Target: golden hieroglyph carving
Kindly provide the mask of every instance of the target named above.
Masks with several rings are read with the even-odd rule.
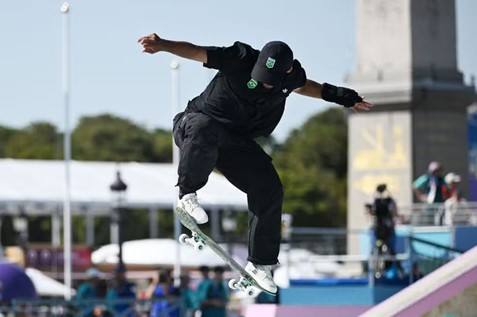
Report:
[[[378,124],[371,128],[366,126],[358,135],[366,142],[362,148],[358,150],[354,158],[352,158],[352,168],[354,172],[365,172],[360,174],[353,183],[353,187],[363,193],[369,196],[375,191],[377,184],[386,183],[391,190],[398,192],[400,188],[400,180],[403,174],[403,170],[409,169],[408,153],[409,149],[405,146],[406,142],[403,126],[395,123],[391,128],[392,129],[391,136],[386,139],[385,128],[383,124]]]
[[[392,136],[387,145],[385,142],[385,131],[383,125],[380,124],[371,129],[366,127],[363,131],[360,131],[360,136],[369,146],[363,149],[357,151],[356,156],[352,160],[352,166],[355,171],[371,171],[397,169],[407,169],[409,166],[407,151],[404,138],[403,127],[399,125],[394,125],[392,128]]]

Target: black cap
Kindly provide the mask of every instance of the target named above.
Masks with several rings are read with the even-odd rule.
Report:
[[[282,81],[288,70],[292,67],[293,61],[293,53],[289,46],[285,43],[280,41],[273,41],[268,43],[263,47],[253,68],[251,74],[252,79],[264,83],[271,85],[276,85]]]

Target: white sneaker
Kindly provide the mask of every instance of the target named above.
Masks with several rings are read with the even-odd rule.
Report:
[[[208,218],[207,214],[203,208],[199,205],[196,193],[185,194],[179,201],[177,205],[186,211],[196,222],[198,224],[202,224],[208,222]]]
[[[271,272],[272,266],[270,265],[256,265],[250,262],[249,261],[245,268],[245,269],[256,281],[261,287],[271,293],[277,293],[277,287],[273,279]]]

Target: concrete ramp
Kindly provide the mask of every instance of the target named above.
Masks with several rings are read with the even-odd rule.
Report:
[[[360,315],[360,317],[391,317],[424,316],[428,317],[439,316],[476,316],[477,308],[477,301],[475,296],[477,291],[477,246],[431,273],[423,278]]]

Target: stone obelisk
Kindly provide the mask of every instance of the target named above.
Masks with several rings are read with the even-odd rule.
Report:
[[[467,84],[457,66],[455,1],[451,0],[357,0],[356,13],[357,17],[356,32],[356,68],[347,81],[347,85],[356,89],[369,101],[376,105],[375,109],[367,113],[349,115],[348,224],[349,229],[365,228],[367,224],[363,205],[368,202],[378,183],[386,183],[402,210],[409,209],[414,200],[411,185],[414,179],[426,172],[430,161],[436,160],[442,163],[445,172],[454,172],[461,175],[464,195],[468,194],[468,173],[466,109],[475,99],[475,87]],[[358,253],[357,237],[349,234],[348,253]]]

